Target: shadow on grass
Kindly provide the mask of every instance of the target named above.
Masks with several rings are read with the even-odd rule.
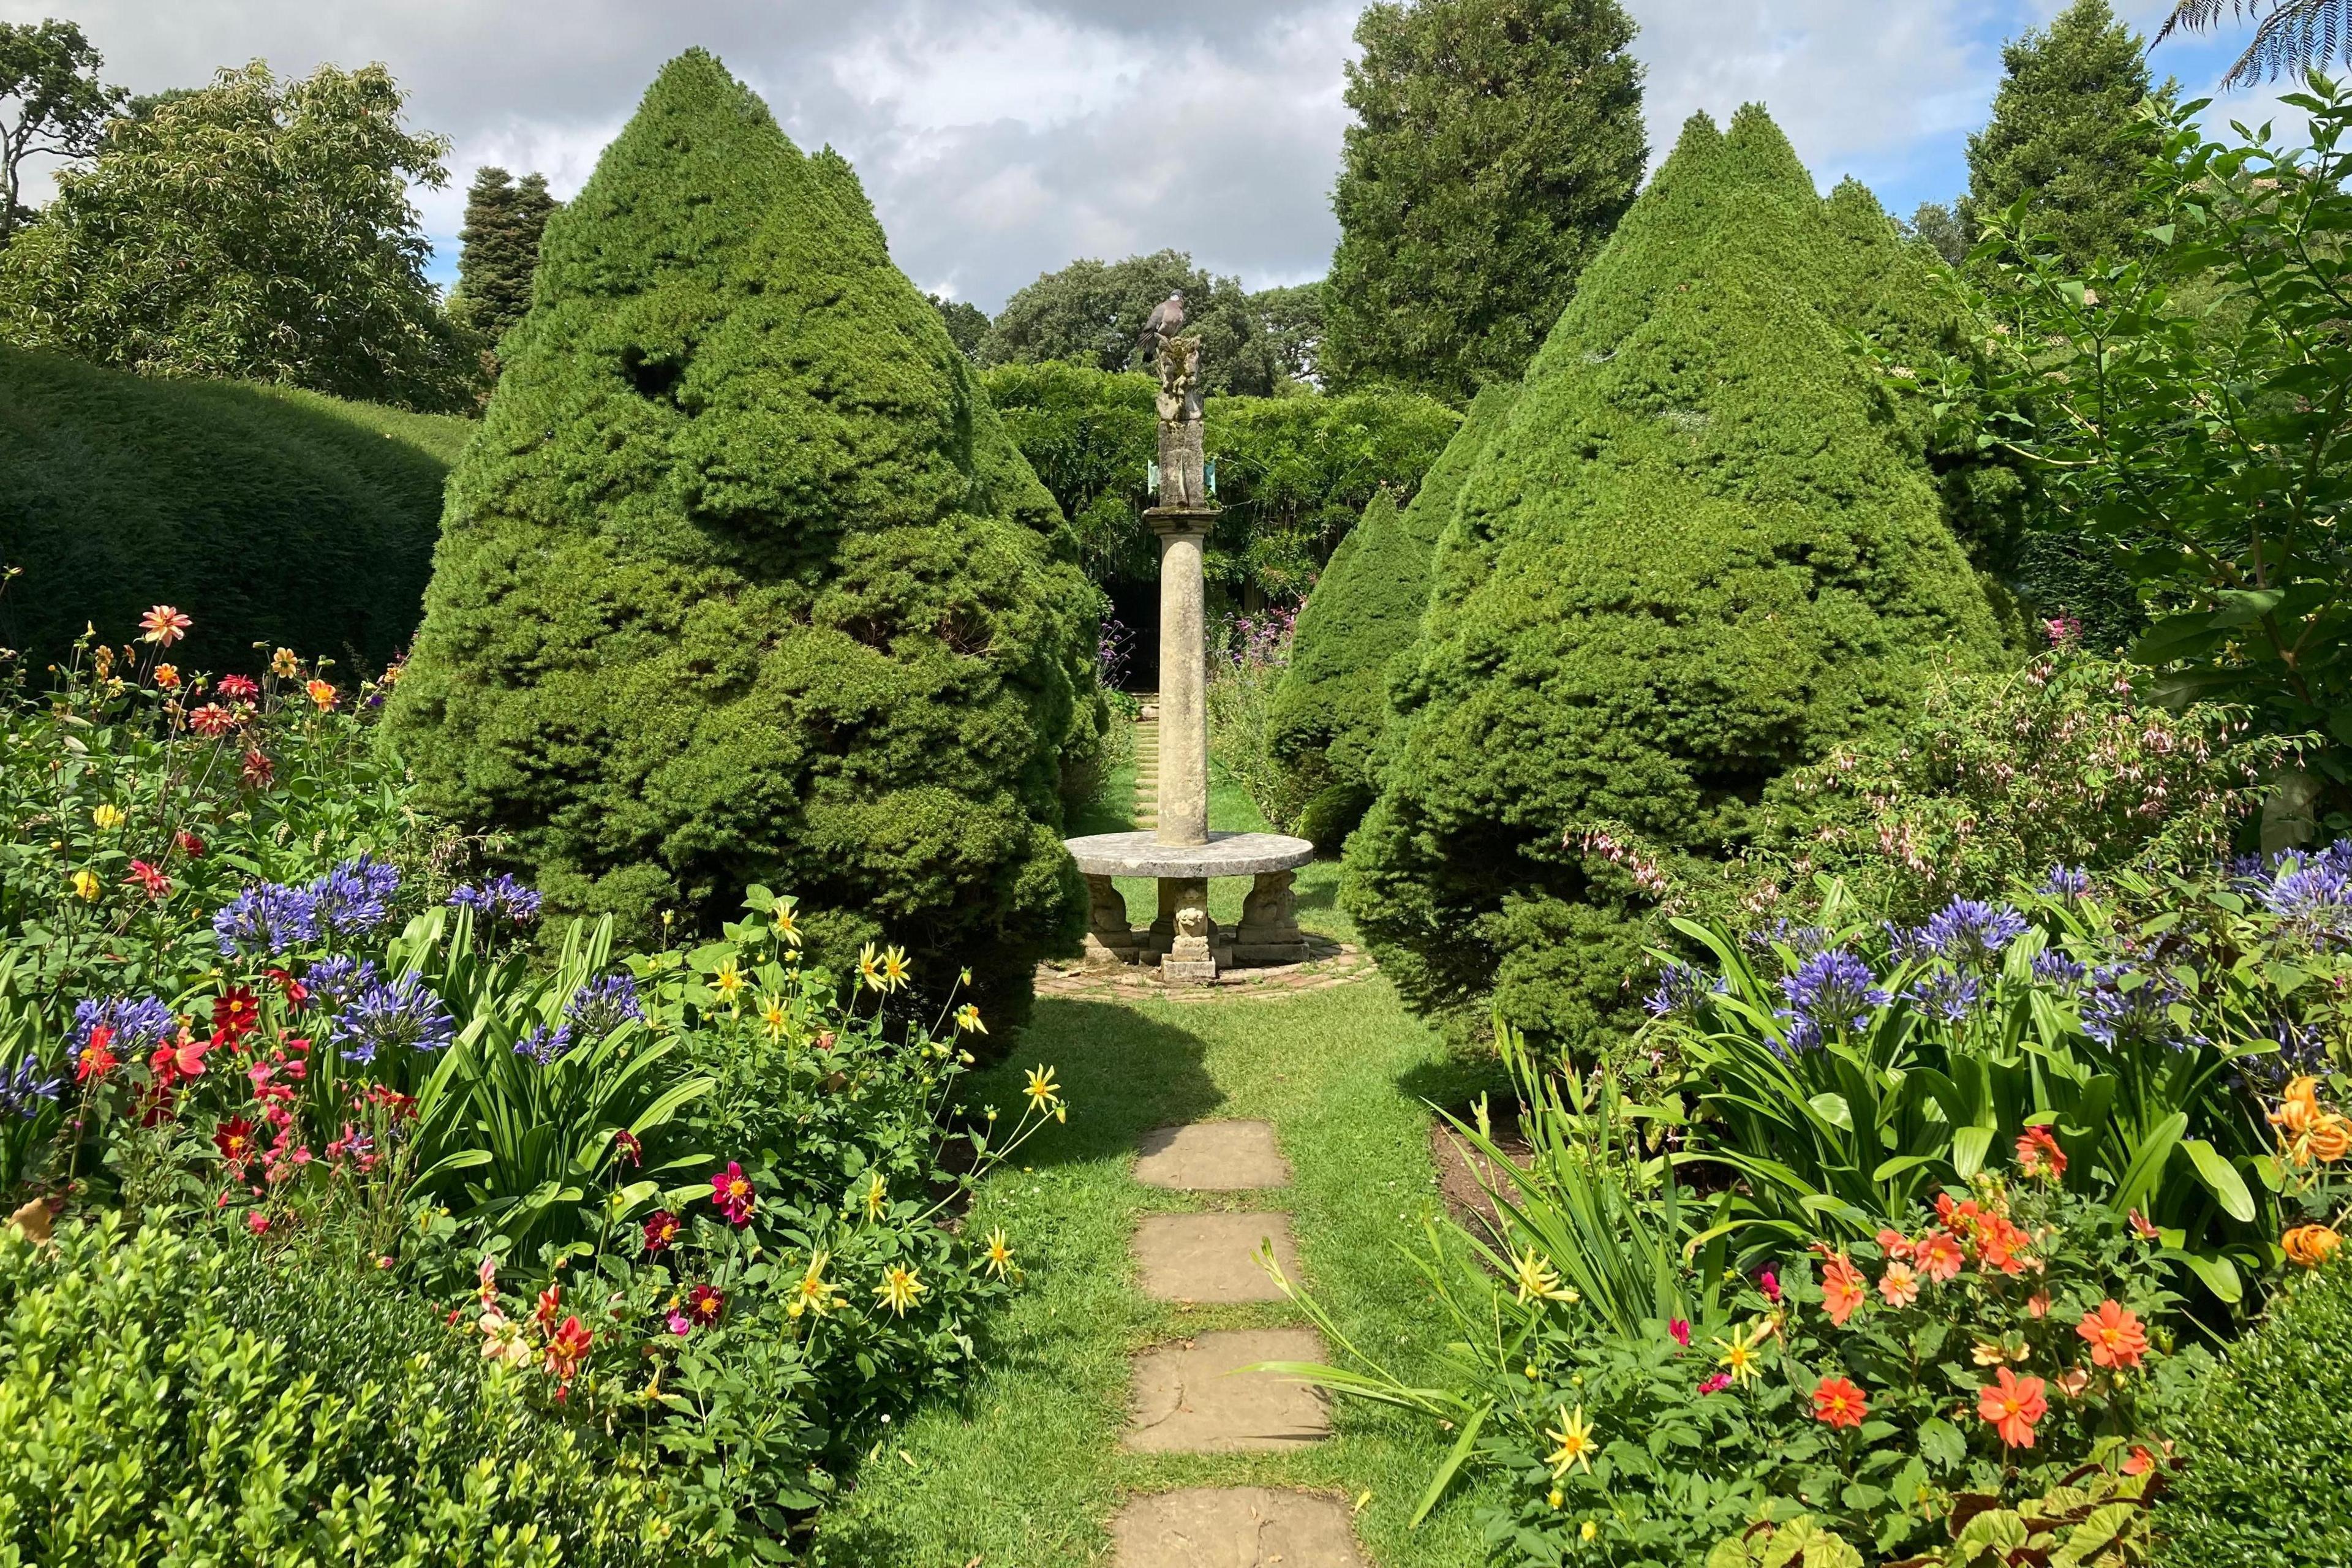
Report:
[[[1442,1110],[1457,1110],[1482,1094],[1490,1094],[1497,1111],[1512,1103],[1514,1090],[1500,1059],[1490,1055],[1476,1057],[1452,1055],[1422,1063],[1402,1074],[1396,1081],[1401,1092]]]
[[[1024,1149],[1024,1163],[1045,1166],[1122,1157],[1135,1149],[1139,1136],[1151,1128],[1209,1117],[1225,1099],[1205,1070],[1206,1046],[1188,1030],[1153,1019],[1128,1005],[1049,996],[1039,1000],[1022,1043],[1022,1060],[1053,1065],[1074,1114],[1070,1121],[1044,1131]]]

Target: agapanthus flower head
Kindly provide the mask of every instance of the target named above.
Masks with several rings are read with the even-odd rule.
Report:
[[[2034,955],[2032,961],[2032,972],[2037,980],[2070,991],[2085,980],[2089,973],[2086,966],[2055,948],[2045,948]]]
[[[1727,983],[1721,975],[1710,973],[1679,961],[1669,961],[1661,970],[1658,984],[1645,1004],[1652,1016],[1694,1016],[1703,996],[1725,993]]]
[[[178,1033],[179,1019],[164,1003],[152,996],[134,999],[119,997],[103,1000],[85,1000],[77,1005],[68,1044],[77,1056],[95,1041],[120,1058],[148,1051]]]
[[[18,1063],[13,1073],[0,1073],[0,1114],[28,1120],[37,1115],[45,1104],[56,1103],[67,1079],[62,1070],[46,1074],[37,1059],[29,1056]]]
[[[2089,977],[2091,983],[2081,1002],[2084,1033],[2108,1047],[2129,1040],[2152,1040],[2178,1046],[2179,1031],[2168,1016],[2168,1006],[2182,998],[2176,985],[2161,974],[2141,973],[2120,965],[2101,967]]]
[[[542,899],[540,893],[523,885],[510,875],[502,873],[479,885],[463,885],[453,890],[448,900],[451,905],[474,910],[479,918],[501,917],[516,924],[527,923],[540,914]]]
[[[2054,866],[2047,872],[2038,889],[2044,895],[2056,898],[2077,899],[2086,896],[2091,887],[2091,878],[2087,869],[2078,867]]]
[[[1979,900],[1955,899],[1929,920],[1921,935],[1926,945],[1939,956],[1963,967],[1989,967],[2000,952],[2025,931],[2027,922],[2018,910],[2008,905],[1991,905]]]
[[[1939,968],[1914,982],[1903,994],[1919,1013],[1954,1024],[1965,1022],[1981,1001],[1981,984],[1975,975],[1957,970]]]
[[[376,965],[371,961],[361,961],[337,954],[310,964],[301,983],[310,995],[328,1008],[341,1008],[362,991],[375,984],[379,978]]]
[[[1780,984],[1790,1007],[1779,1016],[1787,1027],[1790,1049],[1804,1051],[1819,1047],[1829,1033],[1864,1026],[1871,1011],[1891,1000],[1887,992],[1879,988],[1867,964],[1845,948],[1833,948],[1807,958],[1795,973],[1784,977]]]
[[[319,940],[319,919],[313,898],[307,889],[271,882],[247,887],[228,904],[215,913],[213,923],[222,956],[275,956],[293,947]]]
[[[526,1057],[543,1067],[560,1059],[570,1051],[574,1044],[572,1027],[569,1024],[551,1026],[542,1026],[534,1029],[514,1047],[516,1054]]]
[[[355,934],[373,930],[391,915],[391,901],[401,883],[398,868],[366,854],[343,861],[306,888],[321,934]]]
[[[429,1051],[446,1047],[455,1037],[455,1022],[440,997],[425,984],[421,974],[413,971],[391,983],[373,983],[359,992],[336,1016],[331,1025],[331,1040],[341,1048],[343,1058],[364,1064],[373,1062],[379,1052],[389,1047]]]
[[[2256,883],[2256,896],[2268,911],[2319,938],[2341,938],[2352,933],[2352,864],[2347,864],[2346,844],[2341,841],[2328,851],[2312,857],[2289,856],[2282,859],[2274,872]]]
[[[2326,1071],[2330,1065],[2324,1035],[2316,1028],[2283,1015],[2273,1021],[2270,1033],[2280,1047],[2273,1070],[2277,1077],[2297,1074],[2315,1074]]]
[[[577,1026],[583,1038],[602,1039],[628,1021],[643,1022],[644,1014],[633,977],[618,973],[597,977],[581,987],[565,1008],[566,1016]]]
[[[1769,927],[1748,932],[1745,940],[1756,951],[1768,951],[1776,945],[1789,947],[1801,961],[1830,949],[1834,944],[1834,933],[1825,927],[1798,925],[1786,917],[1780,917]]]

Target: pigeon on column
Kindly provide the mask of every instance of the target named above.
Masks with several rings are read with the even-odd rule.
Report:
[[[1186,320],[1181,290],[1174,292],[1153,308],[1145,324],[1139,346],[1142,362],[1148,363],[1152,361],[1160,344],[1181,331]]]

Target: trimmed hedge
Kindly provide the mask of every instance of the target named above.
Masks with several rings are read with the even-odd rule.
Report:
[[[87,624],[110,642],[129,640],[147,606],[170,602],[194,617],[194,631],[173,656],[190,668],[250,669],[259,640],[381,668],[404,645],[419,620],[446,473],[475,427],[471,421],[349,403],[297,389],[242,383],[152,378],[43,353],[0,347],[0,563],[24,571],[0,595],[0,643],[22,651],[35,667],[64,657]]]
[[[1286,776],[1286,796],[1304,803],[1295,831],[1335,852],[1380,791],[1380,747],[1388,719],[1388,671],[1416,643],[1428,599],[1432,556],[1465,479],[1517,400],[1517,384],[1497,384],[1484,388],[1410,503],[1400,511],[1390,490],[1380,492],[1329,561],[1297,618],[1292,658],[1275,699],[1271,742],[1276,761]]]
[[[2352,1264],[2340,1259],[2292,1284],[2274,1300],[2265,1321],[2225,1352],[2221,1372],[2172,1432],[2188,1461],[2157,1515],[2164,1568],[2273,1568],[2288,1564],[2340,1565],[2352,1562],[2352,1447],[2345,1442],[2347,1410],[2352,1410]]]
[[[867,942],[905,944],[926,987],[973,970],[985,1005],[1025,1012],[1035,960],[1075,934],[1082,914],[1076,872],[1061,846],[1063,769],[1097,747],[1104,720],[1093,672],[1098,596],[1078,568],[1070,531],[1000,425],[935,310],[890,261],[881,229],[845,161],[796,150],[758,100],[705,52],[669,62],[581,195],[550,219],[529,314],[501,342],[504,371],[477,440],[455,474],[418,647],[388,712],[432,808],[505,838],[556,908],[614,914],[640,939],[671,909],[708,927],[759,882],[800,895],[816,955],[843,965]]]
[[[1416,394],[1383,391],[1332,397],[1307,391],[1277,397],[1212,396],[1203,408],[1205,452],[1217,465],[1218,501],[1225,510],[1211,540],[1205,567],[1210,582],[1234,591],[1251,584],[1276,600],[1303,595],[1370,499],[1383,487],[1410,495],[1453,436],[1461,416],[1435,399]],[[1157,545],[1143,520],[1145,468],[1156,454],[1155,381],[1148,376],[1047,362],[990,368],[982,379],[1006,428],[1079,531],[1089,570],[1098,581],[1153,582],[1157,573]]]
[[[1343,896],[1384,968],[1412,1004],[1475,1032],[1490,1004],[1518,1026],[1571,1049],[1600,1047],[1638,1016],[1631,980],[1643,968],[1641,895],[1627,875],[1580,847],[1582,829],[1613,820],[1686,854],[1735,853],[1775,781],[1912,702],[1927,663],[1955,645],[1969,658],[1990,658],[2000,642],[1987,597],[1947,526],[1920,434],[1898,422],[1847,344],[1853,299],[1873,293],[1933,314],[1927,276],[1882,214],[1873,237],[1839,223],[1769,117],[1750,105],[1723,135],[1700,116],[1591,268],[1536,362],[1503,428],[1470,473],[1434,561],[1431,615],[1417,662],[1393,684],[1401,727],[1381,796],[1349,845]]]

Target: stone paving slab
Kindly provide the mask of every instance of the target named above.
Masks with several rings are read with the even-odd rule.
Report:
[[[1212,1453],[1288,1449],[1324,1439],[1330,1430],[1328,1399],[1317,1389],[1274,1373],[1237,1373],[1237,1369],[1267,1361],[1319,1362],[1327,1359],[1318,1335],[1308,1329],[1216,1331],[1141,1352],[1134,1362],[1130,1398],[1130,1424],[1122,1443],[1129,1451]]]
[[[1324,1496],[1265,1489],[1196,1489],[1135,1499],[1112,1521],[1116,1568],[1368,1568],[1354,1539],[1346,1503]]]
[[[1292,1176],[1288,1166],[1279,1151],[1271,1123],[1262,1121],[1211,1121],[1158,1129],[1145,1133],[1139,1142],[1140,1156],[1135,1169],[1135,1179],[1147,1185],[1177,1190],[1240,1190],[1287,1186]]]
[[[1143,1216],[1133,1241],[1143,1293],[1155,1300],[1203,1304],[1283,1300],[1282,1292],[1255,1258],[1261,1242],[1270,1239],[1276,1262],[1294,1281],[1300,1274],[1287,1214],[1267,1213],[1155,1215]]]

